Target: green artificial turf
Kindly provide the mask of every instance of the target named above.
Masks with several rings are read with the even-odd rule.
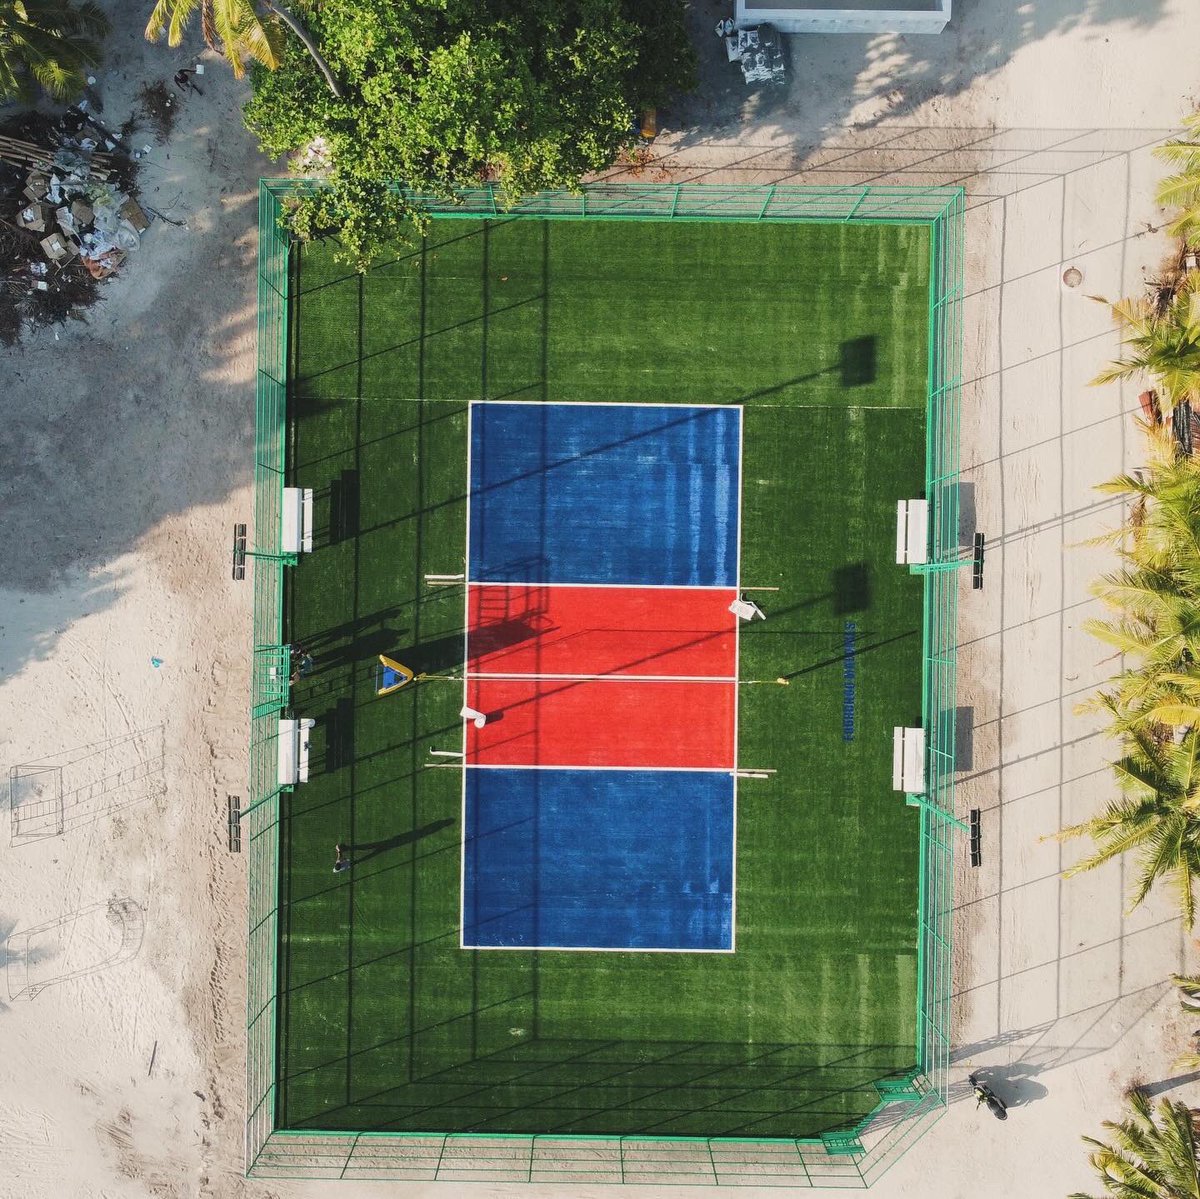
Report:
[[[314,654],[317,669],[293,690],[296,713],[315,717],[311,781],[285,796],[280,891],[279,1127],[329,1129],[806,1137],[855,1122],[878,1101],[871,1083],[915,1066],[918,814],[891,790],[891,727],[921,718],[921,582],[894,564],[895,501],[924,489],[929,229],[893,226],[439,220],[425,243],[359,277],[344,271],[320,245],[297,251],[291,316],[290,481],[316,490],[318,545],[289,576],[285,634]],[[541,400],[725,402],[745,404],[742,584],[760,587],[769,619],[743,629],[739,716],[739,762],[778,773],[738,783],[736,949],[733,955],[460,950],[460,771],[429,768],[429,749],[459,747],[461,683],[434,678],[390,697],[374,696],[373,665],[381,651],[434,675],[462,670],[463,592],[425,584],[424,574],[464,571],[467,401],[519,397]],[[857,626],[856,736],[842,739],[845,622]],[[332,873],[335,842],[354,846],[354,869]]]

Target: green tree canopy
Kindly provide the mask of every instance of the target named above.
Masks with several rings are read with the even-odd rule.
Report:
[[[0,0],[0,100],[26,98],[35,83],[56,100],[69,99],[83,91],[87,69],[100,61],[100,40],[109,29],[108,20],[98,5],[88,0],[75,4],[69,0]]]
[[[336,230],[347,258],[362,265],[420,216],[419,208],[392,185],[449,199],[457,189],[494,181],[508,199],[542,188],[576,186],[586,174],[606,168],[629,139],[635,116],[693,82],[694,57],[684,28],[682,0],[326,0],[292,6],[338,83],[336,96],[300,40],[287,39],[276,71],[252,67],[255,94],[245,113],[267,152],[279,156],[317,145],[328,188],[298,201],[289,218],[301,239]]]
[[[1194,238],[1200,231],[1200,112],[1184,118],[1184,135],[1156,148],[1155,154],[1175,168],[1175,173],[1164,179],[1157,188],[1156,199],[1162,206],[1178,210],[1167,230],[1173,235],[1188,239]]]

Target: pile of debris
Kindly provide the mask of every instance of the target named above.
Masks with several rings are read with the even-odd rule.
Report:
[[[744,79],[747,84],[763,83],[778,86],[786,83],[786,64],[780,35],[775,26],[766,23],[739,29],[732,18],[727,18],[716,23],[716,35],[724,41],[728,61],[740,63]]]
[[[0,225],[0,271],[5,277],[0,305],[0,340],[12,345],[26,319],[42,324],[61,321],[96,298],[95,283],[112,275],[138,247],[150,221],[136,199],[136,164],[121,144],[122,133],[111,132],[82,106],[75,106],[53,121],[32,113],[0,130]]]
[[[94,279],[103,279],[116,272],[128,254],[139,249],[141,234],[148,228],[148,219],[136,201],[113,181],[117,172],[111,154],[97,151],[93,138],[67,139],[54,151],[26,141],[0,136],[0,159],[25,171],[20,207],[15,218],[19,228],[38,235],[40,247],[48,263],[59,264],[77,256]]]

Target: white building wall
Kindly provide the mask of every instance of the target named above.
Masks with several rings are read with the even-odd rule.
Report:
[[[768,22],[784,33],[879,33],[884,32],[930,34],[940,33],[950,20],[952,0],[941,0],[937,9],[930,11],[895,10],[772,8],[748,4],[746,0],[736,0],[735,19],[740,27]]]

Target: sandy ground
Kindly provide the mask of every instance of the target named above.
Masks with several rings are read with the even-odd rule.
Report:
[[[709,31],[724,7],[702,0],[692,14],[703,65],[699,94],[663,115],[657,162],[643,178],[754,182],[962,182],[970,193],[963,408],[964,506],[989,540],[985,591],[962,590],[960,700],[965,738],[959,807],[984,809],[984,867],[958,877],[954,1099],[946,1117],[873,1190],[879,1197],[1061,1195],[1092,1183],[1078,1138],[1118,1111],[1121,1091],[1135,1081],[1200,1105],[1196,1076],[1175,1077],[1171,1065],[1195,1022],[1178,1013],[1166,978],[1197,958],[1166,902],[1121,915],[1129,873],[1118,866],[1064,883],[1059,874],[1078,852],[1038,838],[1090,813],[1111,794],[1104,740],[1072,709],[1115,665],[1079,628],[1093,607],[1086,585],[1108,563],[1104,551],[1081,544],[1120,518],[1093,484],[1139,458],[1132,418],[1136,390],[1085,386],[1117,344],[1105,311],[1080,294],[1124,295],[1157,269],[1167,249],[1151,194],[1159,169],[1149,151],[1200,98],[1200,12],[1187,0],[959,0],[952,26],[938,38],[816,36],[791,40],[791,84],[782,95],[748,97]],[[3,360],[5,422],[0,441],[0,765],[17,768],[23,797],[48,813],[0,834],[0,934],[8,949],[0,995],[0,1197],[318,1196],[329,1185],[243,1181],[244,860],[225,847],[225,796],[244,793],[250,589],[228,581],[229,525],[251,514],[256,179],[267,169],[236,117],[242,92],[209,54],[204,97],[188,97],[169,145],[155,146],[143,175],[146,201],[187,227],[155,223],[140,254],[85,324],[35,336]],[[100,84],[113,123],[123,120],[138,87],[195,60],[196,48],[145,47],[137,15],[112,2],[118,21]],[[1005,1125],[974,1109],[963,1079],[982,1066],[1014,1105]],[[519,1186],[341,1185],[339,1194],[516,1194]],[[598,1196],[608,1188],[542,1186],[540,1195]],[[1071,263],[1086,277],[1075,293],[1058,282]]]

